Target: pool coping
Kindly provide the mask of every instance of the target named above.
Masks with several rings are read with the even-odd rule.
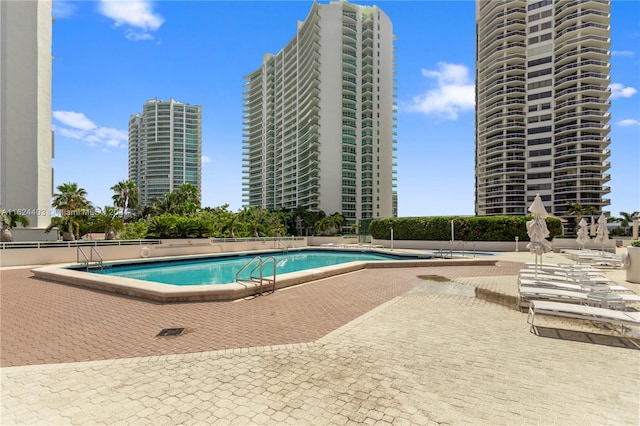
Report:
[[[259,283],[247,281],[227,284],[178,286],[128,278],[88,273],[83,271],[68,268],[79,265],[75,264],[63,264],[32,269],[35,278],[81,287],[113,293],[118,295],[135,297],[155,302],[167,303],[207,301],[230,301],[269,292],[274,289],[270,283],[261,287]],[[276,290],[321,279],[364,269],[421,267],[438,266],[495,265],[498,259],[406,259],[408,260],[373,261],[357,261],[278,275],[275,284]],[[256,255],[274,252],[269,251],[234,252],[217,254],[159,257],[132,260],[131,263],[150,263],[171,260],[195,260],[215,257]],[[371,253],[391,254],[387,251],[366,250]],[[415,253],[390,253],[396,255],[415,256]],[[126,261],[105,262],[105,265]],[[318,248],[308,248],[314,250]]]

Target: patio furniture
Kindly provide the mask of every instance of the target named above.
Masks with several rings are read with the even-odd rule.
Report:
[[[616,293],[606,292],[586,292],[556,288],[540,287],[520,286],[517,298],[517,306],[520,307],[523,302],[530,302],[543,300],[570,303],[586,304],[590,306],[600,307],[610,309],[625,310],[627,303],[636,303],[640,302],[640,296],[633,294]]]
[[[535,300],[531,302],[527,319],[527,323],[531,325],[531,330],[534,334],[539,335],[535,322],[536,315],[547,315],[588,321],[612,327],[617,331],[625,335],[634,334],[632,327],[640,327],[640,312],[632,312],[615,310],[562,302]]]

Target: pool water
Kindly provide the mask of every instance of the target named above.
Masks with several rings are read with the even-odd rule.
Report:
[[[255,257],[252,254],[243,256],[223,257],[194,260],[188,260],[157,262],[150,264],[123,264],[91,272],[179,286],[227,284],[236,282],[236,273]],[[419,257],[412,256],[401,256],[378,253],[319,251],[300,251],[300,252],[260,254],[263,259],[275,257],[277,275],[356,261],[381,261],[415,259]],[[274,262],[270,261],[264,264],[263,273],[265,277],[272,276]],[[249,266],[240,276],[240,280],[248,280],[253,266]]]

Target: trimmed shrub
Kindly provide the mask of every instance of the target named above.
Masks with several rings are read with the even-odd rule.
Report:
[[[414,240],[447,241],[451,239],[451,221],[454,221],[454,240],[475,241],[513,241],[517,235],[520,241],[529,241],[526,226],[527,221],[532,220],[532,216],[485,216],[481,217],[469,216],[437,216],[433,217],[414,217],[374,219],[369,227],[372,238],[390,240],[392,227],[395,240]],[[558,218],[546,218],[545,220],[550,233],[550,239],[562,233],[562,225]]]

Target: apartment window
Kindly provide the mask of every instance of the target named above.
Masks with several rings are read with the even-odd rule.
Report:
[[[541,104],[541,110],[546,110],[551,108],[551,104],[549,103],[545,103]]]
[[[545,33],[547,34],[542,34],[540,37],[540,41],[544,41],[549,40],[552,38],[552,34],[550,33]]]
[[[551,68],[544,68],[546,69],[530,72],[528,73],[527,77],[529,78],[533,78],[545,75],[547,75],[551,74],[552,70]]]
[[[546,6],[553,4],[553,0],[543,0],[529,5],[528,7],[528,11],[530,11]]]
[[[544,149],[540,150],[534,150],[530,151],[529,156],[532,157],[540,156],[551,155],[551,149]]]
[[[528,39],[528,43],[530,44],[534,44],[539,42],[539,37],[537,36],[533,37],[532,37]]]
[[[540,24],[540,28],[541,30],[550,29],[552,26],[552,22],[550,21],[548,21]]]
[[[531,173],[527,174],[527,179],[547,179],[551,178],[551,172],[545,172],[543,173]]]
[[[551,184],[547,183],[546,184],[542,184],[530,185],[527,186],[527,190],[529,191],[533,191],[550,190],[551,188]]]
[[[547,56],[549,57],[546,57],[534,60],[529,61],[528,64],[529,67],[535,66],[547,63],[550,63],[552,59],[551,56]]]
[[[547,87],[552,85],[552,80],[550,79],[546,79],[548,80],[544,80],[536,82],[530,83],[526,86],[528,90],[536,89],[544,87]]]
[[[530,33],[537,32],[539,29],[538,25],[534,25],[529,28],[529,31]]]
[[[543,127],[530,128],[527,130],[527,134],[535,134],[540,133],[551,132],[551,126],[541,126]]]
[[[538,105],[531,105],[528,107],[528,111],[530,112],[534,112],[538,110]]]
[[[551,97],[552,96],[552,92],[550,91],[546,91],[548,92],[543,92],[535,94],[528,95],[528,100],[530,101],[545,98]]]

